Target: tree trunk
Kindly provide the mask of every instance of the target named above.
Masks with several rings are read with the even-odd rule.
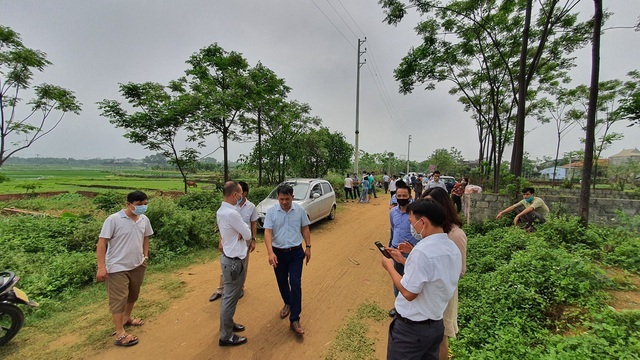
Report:
[[[224,183],[225,183],[230,180],[229,179],[229,175],[228,154],[228,129],[225,127],[222,132],[223,140],[223,154],[224,162],[223,166],[224,170]]]
[[[262,176],[263,166],[262,151],[261,153],[262,147],[262,143],[261,130],[262,132],[261,123],[261,108],[259,108],[258,111],[257,127],[258,137],[258,145],[257,143],[258,149],[258,168],[259,172],[258,177],[258,186],[262,186]]]
[[[554,163],[553,176],[552,183],[552,187],[556,187],[555,186],[556,175],[558,162],[560,145],[561,139],[561,135],[559,131],[558,134],[558,138],[555,157]]]
[[[579,212],[583,226],[587,226],[589,219],[590,185],[591,173],[593,165],[596,117],[598,93],[600,58],[600,39],[603,13],[602,8],[602,0],[594,0],[594,23],[592,45],[592,64],[590,89],[588,106],[584,156],[580,197],[579,208]]]
[[[527,0],[525,12],[525,21],[523,30],[518,79],[518,95],[517,114],[516,127],[514,137],[514,142],[511,163],[511,173],[517,176],[521,176],[522,172],[522,168],[524,151],[524,136],[525,120],[526,98],[527,89],[526,80],[526,66],[528,47],[528,43],[531,19],[532,7],[532,0]]]

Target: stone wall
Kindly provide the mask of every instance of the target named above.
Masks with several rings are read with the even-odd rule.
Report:
[[[613,192],[617,194],[609,194],[608,190],[600,191],[598,190],[591,195],[589,216],[591,222],[602,224],[610,223],[615,216],[616,210],[620,210],[630,216],[640,215],[640,200],[631,199],[630,197],[622,198],[618,192]],[[479,194],[465,194],[463,199],[465,216],[470,221],[482,221],[495,218],[500,211],[516,202],[511,196],[488,193],[481,193]],[[569,189],[546,189],[536,192],[548,205],[552,214],[556,213],[574,215],[578,215],[579,199],[579,190]],[[618,194],[618,198],[610,197]]]

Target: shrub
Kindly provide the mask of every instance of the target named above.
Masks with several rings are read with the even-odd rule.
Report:
[[[126,196],[117,192],[113,191],[109,191],[98,195],[93,199],[93,203],[95,204],[97,208],[104,211],[108,213],[113,213],[117,211],[122,207],[126,200]]]
[[[206,191],[193,191],[180,197],[178,200],[178,206],[190,210],[201,210],[208,209],[206,210],[216,211],[220,206],[222,199],[222,195],[220,192],[210,191],[204,190]]]

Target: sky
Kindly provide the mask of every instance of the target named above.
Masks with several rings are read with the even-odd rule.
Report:
[[[359,148],[370,153],[392,152],[405,160],[408,152],[412,161],[425,161],[436,149],[456,147],[467,160],[477,158],[478,144],[475,123],[454,96],[447,93],[452,83],[440,83],[434,91],[419,86],[409,95],[400,95],[392,73],[411,47],[421,44],[413,29],[420,19],[413,11],[397,26],[385,25],[383,11],[376,0],[104,0],[100,1],[78,0],[0,0],[0,24],[19,32],[26,47],[44,51],[53,64],[35,76],[33,84],[52,83],[74,91],[83,108],[80,115],[68,114],[54,131],[17,155],[21,157],[124,158],[142,158],[152,153],[124,138],[124,131],[115,127],[100,115],[96,102],[106,99],[123,101],[118,92],[118,83],[154,81],[164,84],[183,75],[188,57],[209,44],[217,43],[226,50],[242,53],[252,67],[259,61],[272,70],[292,88],[289,98],[308,103],[314,116],[319,116],[331,131],[341,132],[349,143],[354,144],[357,53],[357,38],[366,38],[366,64],[361,67]],[[640,68],[640,33],[630,29],[609,30],[602,35],[601,80],[625,78],[627,72]],[[553,124],[539,125],[534,118],[528,118],[525,148],[532,158],[555,155],[555,128]],[[606,26],[632,26],[640,15],[640,0],[616,0],[604,2],[613,14]],[[612,130],[624,133],[624,139],[615,143],[602,155],[610,156],[624,149],[639,147],[640,125],[630,128],[621,123]],[[571,73],[575,85],[588,83],[590,74],[590,47],[575,53],[578,65]],[[580,129],[576,128],[563,138],[560,153],[582,149]],[[222,160],[219,140],[212,136],[201,153]],[[251,150],[253,143],[230,143],[229,152],[232,161]],[[581,18],[591,17],[592,1],[583,0],[578,7]],[[509,147],[504,155],[507,161],[511,155]],[[408,150],[408,135],[412,140]]]

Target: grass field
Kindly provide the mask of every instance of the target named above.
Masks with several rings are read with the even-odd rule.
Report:
[[[132,169],[121,169],[110,167],[84,168],[36,166],[15,166],[3,166],[1,173],[10,180],[0,184],[0,194],[17,194],[27,192],[27,188],[36,192],[63,191],[75,191],[80,190],[101,192],[108,188],[126,191],[133,190],[183,191],[184,187],[179,173],[175,172],[149,170],[144,168]],[[210,178],[215,180],[216,174],[199,173],[198,179]]]

